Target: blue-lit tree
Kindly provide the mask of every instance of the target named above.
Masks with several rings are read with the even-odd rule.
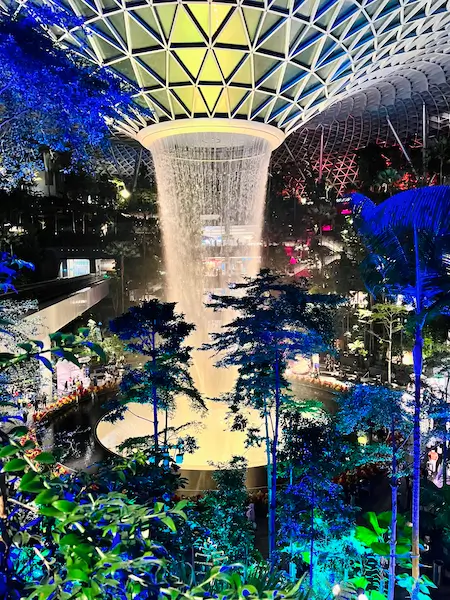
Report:
[[[62,9],[50,9],[44,6],[35,7],[29,2],[26,18],[20,14],[3,14],[0,19],[0,57],[2,68],[0,91],[0,131],[1,145],[0,158],[1,186],[8,189],[14,187],[20,182],[32,182],[37,171],[44,169],[43,156],[61,159],[60,165],[61,169],[93,168],[95,156],[107,147],[110,134],[107,122],[134,111],[130,91],[106,70],[82,60],[76,53],[55,45],[45,31],[54,26],[66,27],[71,25]]]
[[[335,561],[348,564],[343,553],[336,557],[335,552],[338,540],[349,537],[354,521],[354,510],[345,501],[342,487],[333,480],[341,474],[348,456],[348,446],[339,433],[331,416],[322,411],[317,410],[306,416],[298,411],[287,411],[283,413],[282,422],[283,433],[280,450],[280,473],[285,480],[285,485],[280,489],[278,518],[281,550],[290,557],[291,569],[296,562],[303,561],[308,565],[310,588],[319,595],[328,593],[333,584],[332,578],[337,577],[339,581],[350,575],[342,564],[342,569],[332,572],[329,565]],[[322,574],[316,576],[317,571]]]
[[[185,340],[194,329],[193,325],[186,322],[183,316],[175,312],[175,303],[166,303],[154,299],[137,306],[131,307],[127,312],[110,322],[110,330],[126,343],[126,350],[145,356],[147,360],[142,368],[126,370],[121,383],[121,397],[119,401],[119,409],[131,402],[152,404],[154,431],[153,429],[154,448],[156,452],[160,445],[159,410],[165,411],[166,419],[164,430],[164,443],[166,440],[168,412],[173,408],[177,396],[188,398],[196,409],[204,409],[205,407],[200,395],[196,389],[189,371],[191,360],[190,356],[192,348],[185,344]]]
[[[419,532],[421,439],[420,425],[421,413],[421,379],[423,368],[423,330],[426,322],[436,315],[448,310],[450,303],[450,282],[449,267],[450,245],[450,187],[440,186],[412,190],[394,196],[377,207],[366,197],[355,194],[352,199],[355,226],[369,253],[362,266],[366,287],[376,297],[384,296],[396,300],[400,295],[406,305],[411,307],[411,319],[414,331],[414,345],[413,350],[415,394],[413,431],[414,459],[413,471],[412,540],[412,574],[415,581],[414,598],[419,595],[420,559]]]
[[[215,310],[234,309],[236,316],[220,332],[212,335],[214,341],[206,347],[219,355],[217,365],[224,367],[237,366],[237,380],[233,390],[226,399],[230,404],[232,413],[236,414],[235,427],[245,429],[247,425],[245,418],[240,412],[241,408],[252,407],[260,413],[264,429],[263,439],[266,446],[269,498],[269,547],[271,559],[275,560],[276,538],[276,519],[277,459],[282,409],[294,402],[289,392],[289,386],[284,374],[288,360],[298,354],[309,356],[317,352],[329,350],[333,340],[333,309],[340,300],[332,295],[311,294],[299,284],[285,282],[276,274],[263,269],[257,277],[234,285],[231,294],[226,296],[213,295],[210,306]]]
[[[347,392],[338,397],[339,410],[337,414],[338,428],[341,433],[348,434],[361,432],[382,431],[387,433],[386,442],[371,444],[360,448],[360,453],[355,453],[354,460],[360,464],[380,462],[385,463],[390,472],[391,500],[390,542],[389,555],[388,600],[394,600],[396,577],[398,490],[399,480],[402,474],[399,464],[404,457],[404,440],[408,438],[411,432],[412,424],[407,410],[408,406],[407,401],[403,399],[404,393],[400,390],[395,390],[389,387],[365,385],[355,385]]]

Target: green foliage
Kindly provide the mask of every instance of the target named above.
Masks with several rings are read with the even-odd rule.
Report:
[[[197,518],[199,522],[208,532],[209,538],[224,555],[228,561],[248,564],[253,553],[254,535],[253,525],[246,517],[248,498],[247,490],[245,486],[246,464],[242,458],[236,457],[228,464],[222,465],[212,474],[217,486],[217,490],[208,491],[199,503],[199,513]]]
[[[193,331],[194,326],[186,322],[183,316],[175,313],[175,303],[161,302],[155,299],[131,308],[125,313],[111,322],[110,328],[121,340],[126,342],[126,350],[145,356],[147,360],[141,368],[126,370],[121,383],[121,394],[116,411],[110,415],[113,420],[123,413],[123,407],[131,402],[148,403],[153,406],[154,434],[154,446],[156,450],[161,442],[160,438],[158,410],[169,412],[173,408],[176,396],[183,396],[191,400],[194,408],[201,409],[205,408],[202,398],[196,389],[189,369],[191,360],[190,356],[192,348],[185,344],[186,337]],[[167,445],[167,431],[164,432],[163,445]]]

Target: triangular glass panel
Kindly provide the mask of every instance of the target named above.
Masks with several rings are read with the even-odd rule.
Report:
[[[188,14],[183,5],[178,4],[175,20],[170,38],[171,43],[181,43],[185,44],[190,43],[196,43],[203,42],[204,38]]]
[[[167,90],[158,90],[156,91],[151,91],[149,94],[150,98],[151,98],[164,109],[170,115],[171,113]]]
[[[244,46],[248,47],[248,43],[246,31],[243,20],[242,15],[240,11],[235,10],[218,35],[215,41],[216,44],[239,46]]]
[[[214,111],[215,114],[224,114],[228,116],[229,114],[229,108],[227,99],[228,97],[225,91],[226,90],[223,90],[215,106]]]
[[[211,5],[208,3],[188,3],[186,6],[192,14],[202,31],[206,38],[210,38],[210,21]]]
[[[295,19],[291,19],[290,37],[289,46],[290,51],[297,42],[305,30],[307,26],[304,22],[299,21]]]
[[[147,87],[160,86],[161,82],[155,78],[150,74],[149,74],[147,70],[141,66],[136,62],[139,75],[141,82],[142,87]]]
[[[192,76],[194,80],[197,78],[198,74],[206,53],[206,49],[202,48],[180,48],[174,53]]]
[[[239,68],[235,75],[231,79],[232,83],[237,83],[251,85],[253,80],[252,78],[251,55],[247,55],[247,58]]]
[[[258,84],[263,77],[272,71],[280,62],[276,59],[272,58],[261,55],[256,54],[253,55],[254,69],[254,75],[255,83]]]
[[[157,45],[161,45],[158,41],[160,37],[158,33],[152,35],[147,28],[143,25],[139,24],[136,20],[129,16],[130,40],[132,45],[132,49],[137,50],[151,47]],[[154,38],[157,36],[158,40]]]
[[[174,117],[186,116],[186,111],[177,99],[174,94],[170,94],[171,98],[171,101],[173,113]]]
[[[130,12],[130,17],[136,16],[143,26],[149,29],[160,39],[159,29],[156,17],[152,7],[142,9],[138,9]]]
[[[279,8],[283,10],[287,10],[290,6],[290,0],[272,0],[271,5],[272,6]]]
[[[177,4],[164,4],[155,6],[155,11],[167,42],[169,38],[174,19],[175,12]]]
[[[223,88],[220,86],[200,86],[200,90],[208,108],[209,112],[212,113],[215,105],[221,93]]]
[[[140,54],[140,58],[151,71],[157,74],[165,83],[166,77],[166,55],[165,51],[158,51],[141,55]]]
[[[199,79],[201,81],[222,82],[222,77],[221,72],[217,64],[214,54],[212,50],[208,51],[208,52],[200,70]]]
[[[207,106],[198,88],[194,88],[193,93],[194,91],[193,108],[193,113],[198,115],[199,114],[203,114],[208,112]]]
[[[78,10],[80,15],[86,18],[90,18],[95,16],[99,14],[97,10],[93,9],[95,8],[90,6],[87,3],[80,0],[72,0],[72,2],[76,7]],[[69,4],[68,8],[70,9],[72,8]]]
[[[300,3],[295,12],[295,16],[298,17],[302,17],[309,20],[313,13],[315,4],[315,0],[304,0],[304,1]]]
[[[283,84],[281,89],[283,92],[302,80],[308,75],[307,71],[293,65],[289,64],[286,69],[283,80]]]
[[[250,94],[248,98],[241,104],[237,110],[233,115],[233,117],[237,115],[241,115],[246,118],[249,118],[252,108],[253,104],[252,103],[252,95]]]
[[[338,14],[335,18],[333,25],[333,29],[337,27],[346,21],[359,10],[358,6],[356,4],[350,3],[345,2],[342,6]]]
[[[103,58],[105,60],[111,59],[119,56],[123,54],[123,51],[113,46],[107,42],[100,36],[95,36],[95,42],[100,51]]]
[[[190,78],[174,56],[169,54],[168,60],[169,70],[168,76],[168,80],[171,85],[178,83],[186,83],[190,81]]]
[[[285,51],[287,31],[287,26],[285,22],[271,35],[267,39],[260,47],[260,48],[269,52],[278,53],[284,53]]]
[[[268,78],[263,80],[257,87],[264,88],[272,92],[276,92],[280,83],[280,79],[282,74],[281,64],[280,68],[276,69]]]
[[[231,112],[233,112],[242,100],[249,92],[242,88],[226,87],[226,92],[228,96],[230,107]]]
[[[315,14],[314,21],[316,22],[333,8],[336,8],[336,0],[320,0],[317,8]]]
[[[270,115],[270,119],[272,119],[277,116],[286,109],[289,105],[289,104],[286,100],[282,98],[278,98],[275,103],[272,107]]]
[[[319,46],[316,42],[316,44],[311,45],[304,50],[298,53],[293,57],[293,61],[306,68],[310,68],[313,62],[315,57],[319,50]]]
[[[255,38],[260,20],[263,13],[260,10],[247,7],[243,7],[242,10],[244,15],[244,19],[246,24],[249,37],[252,44]]]
[[[221,70],[223,76],[226,80],[230,76],[245,56],[244,52],[236,50],[216,48],[212,51],[214,51],[216,58]]]
[[[258,39],[258,46],[264,41],[267,36],[285,21],[285,18],[281,17],[278,15],[270,13],[264,13],[264,20],[262,24]]]
[[[125,44],[127,39],[124,19],[124,13],[120,13],[118,14],[112,15],[108,17],[109,21],[116,33]]]
[[[121,74],[128,80],[132,82],[136,82],[136,76],[131,63],[128,58],[118,62],[114,64],[114,70],[119,72]]]
[[[173,95],[177,97],[186,108],[189,113],[192,113],[193,107],[193,96],[194,88],[190,86],[183,87],[176,87],[171,90]]]
[[[211,31],[210,36],[214,37],[219,30],[226,19],[233,9],[228,5],[215,2],[210,6],[211,18]]]
[[[259,118],[263,118],[263,115],[259,113],[273,100],[273,96],[260,92],[255,92],[253,97],[252,118],[256,116]]]

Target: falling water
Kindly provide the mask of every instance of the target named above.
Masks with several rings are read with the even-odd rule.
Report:
[[[239,281],[243,276],[256,274],[259,266],[265,192],[271,148],[267,140],[243,134],[227,133],[187,133],[159,139],[150,145],[155,165],[158,188],[160,217],[162,225],[168,300],[175,301],[188,320],[196,325],[196,331],[192,344],[198,347],[208,339],[208,334],[218,329],[224,316],[205,309],[204,303],[211,291],[228,293],[228,283]],[[197,351],[194,357],[194,374],[199,390],[208,396],[216,396],[232,387],[232,374],[214,369],[211,357]]]

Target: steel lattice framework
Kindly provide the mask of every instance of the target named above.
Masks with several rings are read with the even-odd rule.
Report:
[[[354,151],[371,141],[384,142],[394,141],[386,119],[388,114],[401,138],[417,136],[421,129],[422,105],[426,105],[429,129],[448,125],[450,88],[450,13],[448,0],[177,0],[37,0],[64,7],[84,23],[69,30],[56,29],[50,33],[59,41],[70,45],[95,62],[111,68],[134,86],[136,102],[152,115],[120,123],[120,131],[133,138],[141,128],[154,122],[199,117],[239,118],[269,123],[291,134],[274,158],[276,162],[308,155],[314,164],[318,162],[320,137],[324,138],[324,171],[339,188],[356,178]],[[117,146],[115,159],[130,171],[132,150]],[[11,0],[15,8],[26,11],[26,1]],[[11,6],[10,0],[4,0],[4,7]]]
[[[154,121],[201,117],[226,117],[252,119],[276,125],[288,134],[337,101],[362,89],[369,89],[375,80],[390,78],[392,85],[389,93],[404,98],[415,85],[396,75],[417,62],[425,72],[448,43],[447,25],[450,21],[447,0],[293,0],[176,1],[136,0],[60,0],[65,7],[83,20],[85,25],[67,31],[55,30],[54,35],[97,62],[108,66],[136,86],[136,101],[152,111]],[[137,121],[124,124],[123,129],[132,135],[145,123]]]

